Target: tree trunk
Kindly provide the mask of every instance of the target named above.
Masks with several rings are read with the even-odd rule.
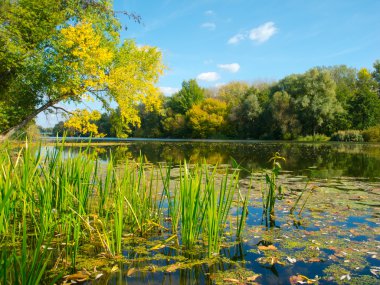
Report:
[[[7,139],[11,136],[16,132],[24,127],[31,121],[40,113],[46,110],[59,102],[59,100],[52,100],[50,101],[49,101],[44,105],[37,109],[29,115],[16,125],[12,127],[4,132],[0,134],[0,141]]]

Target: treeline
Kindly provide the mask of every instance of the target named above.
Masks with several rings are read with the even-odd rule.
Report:
[[[380,61],[375,61],[372,71],[365,68],[358,70],[344,65],[329,67],[320,67],[314,68],[302,74],[294,74],[287,76],[278,82],[249,84],[245,82],[232,82],[215,89],[209,89],[201,88],[195,80],[183,81],[181,90],[169,97],[161,96],[162,108],[153,110],[141,104],[139,110],[141,125],[131,129],[131,136],[136,137],[159,138],[215,138],[238,139],[298,139],[308,137],[324,139],[331,136],[339,140],[357,140],[356,135],[362,136],[362,130],[371,130],[375,133],[379,132],[380,116]],[[99,120],[93,122],[98,128],[98,132],[110,137],[118,136],[117,114],[109,114],[103,113]],[[65,123],[61,122],[54,127],[53,133],[61,134],[66,130],[70,133],[70,128],[65,128]],[[81,135],[72,130],[71,135]],[[344,130],[357,130],[357,132],[350,131],[345,134]],[[367,131],[367,137],[371,138]]]

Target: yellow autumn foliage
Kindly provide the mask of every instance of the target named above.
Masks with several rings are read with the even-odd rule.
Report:
[[[82,133],[80,134],[87,135],[91,135],[95,137],[104,137],[105,135],[106,134],[99,133],[96,125],[94,122],[100,119],[101,115],[99,111],[94,110],[96,111],[89,112],[88,110],[84,109],[82,110],[75,110],[70,117],[64,124],[65,128],[67,128],[72,131]]]

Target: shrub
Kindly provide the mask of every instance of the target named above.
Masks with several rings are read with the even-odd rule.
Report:
[[[357,130],[346,130],[344,131],[340,131],[333,133],[331,137],[331,141],[335,141],[354,142],[363,142],[364,140],[361,131]]]
[[[364,140],[364,141],[369,142],[380,142],[380,125],[379,125],[368,128],[362,132],[362,133]]]
[[[322,134],[317,134],[315,135],[311,135],[298,137],[297,140],[297,141],[306,142],[319,142],[328,141],[331,139],[327,136]]]

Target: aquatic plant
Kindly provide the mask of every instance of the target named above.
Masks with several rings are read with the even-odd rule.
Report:
[[[283,197],[283,190],[282,186],[277,184],[277,178],[280,172],[281,168],[280,161],[285,161],[285,158],[281,156],[277,151],[272,158],[268,161],[272,162],[272,168],[270,172],[265,174],[266,186],[268,187],[262,189],[263,214],[263,220],[265,220],[265,224],[271,226],[271,227],[275,225],[275,206],[276,200],[281,200]]]

